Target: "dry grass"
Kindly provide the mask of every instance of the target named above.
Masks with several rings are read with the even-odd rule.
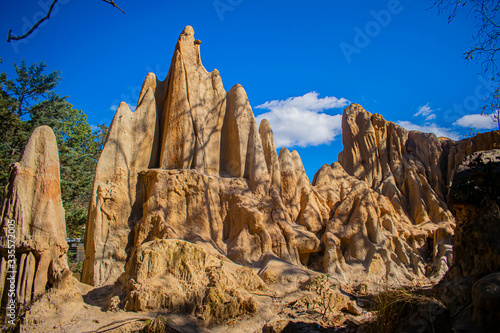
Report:
[[[158,317],[150,320],[146,325],[140,332],[141,333],[178,333],[179,331],[169,326],[166,316],[160,316]]]
[[[377,314],[377,321],[372,331],[386,333],[402,331],[418,327],[419,332],[443,332],[448,331],[449,324],[447,320],[447,311],[443,304],[437,300],[401,288],[381,293],[375,299],[375,303]]]

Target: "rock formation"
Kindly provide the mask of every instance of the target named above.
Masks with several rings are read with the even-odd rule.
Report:
[[[433,265],[432,281],[437,282],[446,273],[451,263],[452,242],[454,218],[446,202],[450,186],[457,167],[465,156],[479,150],[500,148],[500,132],[496,131],[482,134],[456,142],[446,138],[438,138],[433,134],[406,130],[393,123],[386,121],[378,114],[370,114],[359,105],[351,104],[344,112],[342,120],[343,141],[344,149],[339,155],[339,162],[347,173],[363,181],[378,193],[388,198],[396,211],[403,219],[406,225],[404,229],[409,232],[407,240],[422,256],[426,253],[432,257]]]
[[[447,208],[445,201],[446,187],[445,189],[446,166],[443,146],[449,145],[452,141],[448,139],[438,138],[433,134],[411,131],[407,131],[393,123],[385,121],[379,113],[372,115],[357,104],[353,104],[345,110],[342,120],[343,141],[344,149],[339,155],[339,162],[349,174],[367,183],[372,189],[389,198],[397,211],[408,216],[415,225],[423,224],[431,222],[437,224],[453,221],[453,217]]]
[[[327,272],[343,283],[396,284],[439,279],[447,269],[450,259],[454,220],[445,202],[448,174],[446,153],[458,155],[452,140],[438,139],[434,135],[408,131],[367,112],[354,103],[344,111],[343,134],[344,150],[339,156],[340,164],[322,167],[311,184],[298,153],[284,148],[277,155],[271,127],[265,119],[258,128],[244,89],[239,84],[225,92],[218,70],[208,73],[201,63],[200,44],[194,38],[194,31],[188,25],[181,34],[176,46],[167,78],[161,82],[151,73],[144,82],[136,111],[132,114],[125,103],[121,105],[111,125],[108,139],[98,164],[86,232],[86,256],[82,281],[96,286],[114,283],[125,271],[126,264],[143,244],[159,239],[179,239],[198,244],[212,255],[223,255],[236,263],[261,269],[261,274],[274,275],[282,260],[287,263]]]
[[[66,240],[66,227],[61,197],[58,150],[55,136],[50,127],[41,126],[34,131],[29,139],[20,161],[12,165],[5,200],[2,211],[0,243],[1,250],[0,267],[0,292],[3,308],[12,299],[19,304],[25,305],[51,287],[57,285],[67,276],[71,274],[68,268],[66,254],[68,247]]]
[[[467,329],[474,327],[479,332],[492,332],[497,330],[498,318],[500,314],[500,245],[498,241],[500,230],[500,149],[491,149],[486,151],[477,151],[465,157],[455,169],[448,202],[456,217],[457,223],[453,254],[453,265],[444,278],[436,288],[438,294],[450,309],[454,317],[458,317],[458,326]],[[485,138],[480,136],[475,140],[466,141],[462,146],[472,147],[468,143],[482,142]],[[500,134],[498,131],[486,134],[490,136]],[[475,147],[484,148],[483,144]]]
[[[44,294],[24,315],[25,327],[45,331],[55,325],[37,322],[39,315],[54,318],[65,315],[81,319],[104,309],[117,318],[126,311],[152,313],[177,311],[193,315],[207,325],[246,314],[263,313],[270,306],[269,322],[286,313],[284,309],[319,304],[327,287],[335,304],[356,315],[362,312],[342,288],[358,287],[370,290],[440,281],[453,261],[454,265],[440,285],[454,314],[461,311],[464,304],[473,303],[467,313],[477,322],[492,323],[499,314],[500,251],[498,247],[500,130],[456,142],[430,134],[408,131],[353,103],[343,111],[342,124],[344,149],[339,155],[339,162],[323,165],[310,183],[298,152],[283,148],[277,153],[271,127],[267,119],[257,124],[244,89],[238,84],[226,93],[218,71],[207,72],[201,63],[200,42],[194,39],[194,30],[188,26],[183,30],[176,45],[167,78],[161,82],[151,72],[144,81],[135,113],[124,102],[118,108],[97,166],[85,236],[86,255],[81,279],[95,289],[68,278],[64,217],[60,194],[57,147],[54,135],[48,127],[37,128],[30,139],[20,162],[14,165],[2,214],[0,282],[3,307],[11,288],[8,269],[13,259],[17,262],[16,298],[24,305],[53,285],[66,286]],[[15,233],[15,258],[11,259],[10,234]],[[296,297],[278,305],[275,297]]]
[[[208,73],[201,63],[199,44],[195,41],[193,28],[187,26],[182,33],[176,46],[168,76],[162,83],[149,73],[144,83],[136,111],[132,114],[125,103],[121,104],[111,125],[107,141],[98,163],[86,232],[86,255],[82,281],[94,285],[113,283],[122,272],[133,248],[141,242],[155,238],[172,237],[209,243],[220,252],[234,258],[240,257],[239,263],[254,263],[260,259],[262,253],[273,250],[292,262],[299,263],[299,252],[311,251],[311,244],[304,244],[303,237],[315,239],[314,235],[290,226],[291,221],[280,201],[275,200],[281,192],[280,177],[272,133],[268,124],[258,128],[244,89],[237,84],[226,94],[218,70]],[[176,205],[165,199],[166,191],[170,194],[170,199],[180,195]],[[256,252],[248,252],[247,244],[260,249]],[[296,233],[301,240],[298,245],[292,245]],[[230,241],[223,242],[224,234],[232,237]],[[271,222],[271,210],[273,216],[282,222]],[[267,195],[272,184],[274,197]],[[176,174],[166,170],[187,170]],[[188,210],[181,212],[177,209],[183,205]]]
[[[500,246],[496,235],[500,234],[500,181],[500,148],[486,151],[478,151],[466,157],[456,169],[450,193],[449,203],[457,219],[457,226],[453,252],[455,260],[453,266],[447,274],[451,278],[462,277],[472,277],[476,279],[488,274],[500,271]]]
[[[162,309],[171,310],[180,310],[186,313],[192,313],[202,317],[205,322],[209,323],[223,320],[247,313],[253,313],[256,309],[255,301],[249,292],[263,292],[264,284],[260,278],[249,268],[237,265],[220,255],[216,256],[208,254],[203,248],[188,242],[177,240],[157,239],[141,244],[134,252],[126,267],[126,271],[120,280],[122,290],[127,294],[123,301],[125,309],[131,311],[140,311]]]
[[[477,151],[500,148],[500,132],[496,131],[485,133],[456,142],[446,138],[438,138],[433,134],[407,130],[391,122],[385,121],[381,115],[368,113],[359,104],[351,104],[344,112],[342,119],[342,136],[344,149],[339,153],[338,160],[348,174],[366,182],[371,188],[390,199],[396,210],[408,216],[413,224],[438,223],[453,221],[453,217],[446,203],[447,194],[457,166],[462,162],[463,158]]]
[[[388,199],[369,188],[367,184],[348,175],[339,164],[335,163],[331,166],[325,165],[317,173],[314,180],[315,187],[328,198],[334,214],[327,223],[323,241],[326,247],[325,251],[324,270],[332,275],[339,274],[343,276],[348,273],[351,283],[365,283],[380,284],[387,282],[394,284],[400,281],[411,281],[414,277],[425,276],[424,260],[418,250],[411,248],[410,237],[415,235],[408,220],[396,212]],[[348,282],[346,277],[342,282]]]
[[[92,198],[91,199],[86,232],[86,258],[83,271],[82,281],[91,283],[95,280],[104,281],[111,276],[116,278],[122,271],[121,267],[125,265],[127,255],[125,251],[128,243],[131,229],[136,221],[140,218],[142,209],[141,184],[137,184],[139,171],[151,167],[158,166],[159,123],[157,119],[166,94],[166,86],[155,78],[154,74],[150,74],[146,78],[143,85],[137,107],[135,112],[131,112],[126,103],[121,103],[111,124],[105,146],[97,165]]]

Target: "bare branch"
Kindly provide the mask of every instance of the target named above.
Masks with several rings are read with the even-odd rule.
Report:
[[[451,13],[448,18],[449,23],[454,19],[459,11],[465,11],[467,15],[473,16],[476,21],[475,31],[473,33],[472,47],[464,55],[466,61],[474,61],[482,66],[483,75],[495,76],[498,69],[498,56],[500,53],[500,47],[498,44],[498,38],[500,35],[500,24],[498,18],[500,11],[500,2],[497,0],[433,0],[433,7],[437,8],[440,15],[446,12]]]
[[[58,0],[54,0],[52,3],[46,16],[39,20],[28,32],[21,36],[13,36],[11,35],[12,29],[9,30],[7,42],[9,42],[12,40],[20,40],[25,38],[30,35],[33,31],[37,29],[40,24],[46,20],[49,19],[51,13],[54,7]]]
[[[40,24],[49,19],[52,11],[54,7],[58,0],[54,0],[52,3],[46,16],[41,19],[36,23],[33,26],[30,30],[23,35],[19,36],[14,36],[10,33],[12,33],[12,29],[9,30],[7,42],[9,42],[12,40],[20,40],[25,38],[32,34],[40,25]],[[111,5],[119,10],[124,14],[126,13],[113,1],[115,0],[101,0]]]
[[[117,6],[115,2],[112,0],[101,0],[109,4],[111,4],[111,5],[119,10],[124,14],[126,13],[121,9],[121,8]]]

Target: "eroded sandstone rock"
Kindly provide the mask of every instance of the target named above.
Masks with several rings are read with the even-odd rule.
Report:
[[[98,161],[89,211],[85,239],[85,258],[82,275],[82,282],[95,285],[105,284],[110,278],[112,282],[122,273],[127,257],[127,249],[129,242],[129,236],[137,220],[141,218],[143,189],[137,181],[139,171],[148,168],[154,159],[153,152],[157,115],[155,97],[155,91],[150,86],[139,104],[135,112],[131,112],[126,103],[121,103],[111,124],[105,146]],[[150,81],[149,76],[144,86]]]
[[[193,27],[187,26],[180,36],[174,52],[169,73],[165,82],[168,86],[168,92],[162,115],[162,140],[160,162],[160,167],[166,169],[187,169],[192,168],[210,175],[219,175],[220,134],[225,113],[226,95],[218,70],[208,73],[201,63],[199,44],[195,43]]]
[[[446,157],[443,153],[442,144],[449,144],[451,140],[438,138],[432,134],[408,131],[391,122],[385,121],[380,114],[372,114],[363,109],[360,105],[352,104],[344,112],[342,119],[343,141],[344,149],[339,155],[339,162],[349,174],[365,182],[373,189],[390,199],[393,205],[401,214],[405,214],[412,220],[413,224],[450,222],[454,220],[445,202],[445,181],[442,170],[446,170]]]
[[[339,156],[339,163],[321,168],[311,185],[298,153],[284,148],[277,154],[271,127],[265,119],[258,128],[245,90],[237,84],[229,92],[225,91],[218,71],[207,72],[201,62],[199,44],[195,41],[193,28],[186,26],[177,43],[168,76],[162,83],[151,74],[145,80],[136,112],[130,113],[124,104],[118,110],[97,170],[87,230],[84,281],[95,285],[110,284],[122,273],[134,250],[155,239],[182,239],[201,246],[211,254],[221,254],[239,264],[261,268],[261,273],[271,276],[279,269],[266,269],[266,265],[280,266],[280,261],[335,275],[345,283],[404,284],[439,280],[450,265],[454,219],[446,203],[450,175],[456,167],[455,159],[465,151],[486,145],[488,140],[497,140],[495,136],[464,143],[404,129],[353,104],[343,112],[343,150]]]
[[[375,284],[397,285],[411,281],[416,282],[425,278],[425,266],[428,261],[424,258],[426,249],[417,246],[415,239],[426,237],[426,231],[414,227],[405,215],[400,215],[394,208],[388,198],[371,189],[366,183],[348,175],[339,163],[335,163],[331,166],[324,165],[315,176],[313,183],[321,195],[326,198],[333,213],[327,224],[325,233],[322,240],[325,247],[324,270],[333,276],[338,276],[343,283],[377,285]]]
[[[252,191],[266,195],[271,183],[260,134],[245,91],[240,85],[234,86],[229,92],[225,91],[218,70],[208,73],[201,63],[199,45],[194,38],[194,30],[188,25],[181,34],[175,49],[168,75],[164,81],[159,81],[151,72],[145,79],[136,111],[131,113],[126,103],[121,104],[112,122],[105,146],[98,163],[86,232],[86,257],[82,278],[83,282],[95,285],[113,283],[122,272],[136,236],[129,237],[142,216],[145,189],[138,179],[139,172],[148,168],[175,169],[194,169],[207,176],[242,178],[248,180]]]
[[[216,322],[247,313],[252,313],[256,311],[256,304],[250,292],[262,291],[264,287],[262,280],[249,268],[237,265],[221,255],[215,256],[210,254],[202,248],[189,242],[178,240],[155,239],[149,242],[145,242],[136,248],[127,264],[125,273],[120,277],[120,288],[126,293],[122,301],[124,309],[131,311],[138,311],[162,309],[192,313],[202,317],[206,323]]]
[[[448,178],[456,164],[450,162],[450,158],[463,150],[461,141],[457,143],[449,139],[439,138],[432,134],[406,130],[395,124],[384,120],[381,115],[368,113],[359,105],[353,104],[344,111],[342,124],[344,149],[339,155],[339,162],[349,174],[367,183],[372,189],[389,199],[396,212],[404,220],[410,236],[406,237],[406,242],[427,262],[432,262],[431,272],[431,279],[436,282],[445,274],[451,263],[451,252],[454,218],[446,203],[447,187],[450,183]]]
[[[12,165],[5,200],[2,211],[0,243],[1,248],[0,269],[0,293],[2,301],[2,307],[6,305],[10,291],[15,290],[14,300],[18,303],[25,305],[48,289],[59,284],[72,273],[68,269],[66,253],[68,249],[66,239],[66,227],[61,197],[58,150],[55,136],[49,126],[41,126],[34,130],[26,146],[20,161]],[[13,285],[10,282],[14,275]],[[16,271],[15,275],[10,271]]]
[[[162,238],[186,240],[204,247],[208,251],[217,252],[226,256],[237,263],[257,267],[262,258],[267,254],[272,253],[293,263],[299,263],[301,255],[317,251],[319,247],[319,239],[303,227],[292,222],[277,193],[264,196],[253,192],[249,181],[243,178],[227,178],[208,176],[195,170],[170,170],[150,169],[140,173],[140,181],[145,187],[145,199],[143,207],[143,218],[136,223],[134,247],[139,247],[142,243]]]

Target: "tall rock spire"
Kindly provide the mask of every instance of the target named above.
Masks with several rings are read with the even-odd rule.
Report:
[[[218,70],[209,73],[203,66],[200,59],[199,42],[194,39],[194,29],[188,25],[183,31],[180,36],[175,49],[168,78],[169,82],[168,94],[164,109],[162,144],[160,167],[164,169],[195,169],[211,175],[219,175],[220,134],[225,112],[225,100],[226,94]]]
[[[141,97],[135,112],[131,112],[127,104],[122,102],[119,107],[111,124],[105,146],[98,161],[86,228],[85,247],[86,252],[82,275],[82,283],[103,285],[109,278],[114,279],[122,272],[127,258],[126,250],[129,240],[129,235],[135,223],[141,216],[142,206],[141,197],[143,193],[141,185],[138,181],[138,172],[147,168],[155,159],[155,137],[157,137],[157,114],[156,91],[161,89],[161,84],[155,85],[156,78],[150,74],[146,79],[142,89],[146,91]]]
[[[16,298],[17,303],[27,304],[34,298],[45,292],[48,288],[56,285],[65,276],[71,274],[68,268],[66,254],[67,250],[65,217],[61,199],[59,161],[56,138],[49,126],[41,126],[34,130],[26,146],[20,161],[12,165],[5,201],[3,205],[1,225],[0,244],[2,255],[0,259],[0,293],[3,308],[8,298],[7,291],[13,289],[10,280],[14,270]],[[14,257],[10,256],[10,249],[15,251]]]
[[[187,26],[181,33],[174,51],[169,72],[165,81],[158,81],[152,72],[145,78],[135,113],[131,112],[125,103],[121,104],[112,122],[105,146],[98,163],[86,231],[86,257],[81,281],[89,284],[100,285],[113,282],[123,270],[136,236],[128,237],[133,233],[142,216],[145,191],[143,179],[138,176],[140,171],[155,168],[166,170],[191,169],[209,176],[237,177],[248,180],[252,191],[266,194],[270,186],[270,177],[259,130],[245,91],[242,86],[236,85],[226,93],[219,73],[216,69],[209,73],[201,64],[200,41],[195,40],[193,27]]]

